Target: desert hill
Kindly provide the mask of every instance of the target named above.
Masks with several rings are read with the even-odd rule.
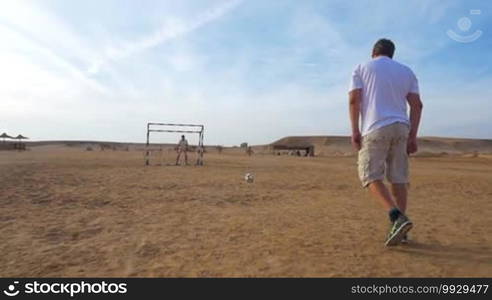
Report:
[[[274,151],[275,146],[280,146],[306,148],[313,145],[315,150],[315,155],[340,155],[347,156],[355,154],[350,143],[350,137],[346,136],[288,136],[280,139],[268,145],[254,146],[255,152],[264,153]],[[416,156],[454,155],[457,154],[492,154],[492,140],[486,139],[449,138],[437,137],[422,137],[418,139],[419,143],[419,151]]]

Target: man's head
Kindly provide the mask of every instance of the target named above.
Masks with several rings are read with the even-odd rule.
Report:
[[[185,135],[182,135],[181,138],[183,141],[185,139]]]
[[[395,51],[395,46],[393,42],[391,40],[387,39],[379,39],[375,44],[373,48],[372,55],[373,58],[380,56],[387,56],[392,59]]]

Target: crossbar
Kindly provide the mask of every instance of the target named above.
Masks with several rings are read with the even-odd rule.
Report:
[[[153,129],[149,129],[149,132],[162,132],[179,133],[200,133],[203,131],[192,131],[176,130],[161,130]]]
[[[153,125],[168,126],[176,126],[193,127],[204,127],[204,125],[188,124],[179,124],[163,123],[155,123],[151,122],[147,124],[149,125]]]

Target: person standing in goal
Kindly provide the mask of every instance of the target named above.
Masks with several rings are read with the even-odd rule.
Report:
[[[188,158],[187,154],[188,148],[188,141],[186,140],[184,135],[182,135],[180,141],[178,142],[177,149],[178,154],[177,157],[176,161],[176,165],[179,165],[180,158],[182,153],[184,153],[185,160],[185,164],[188,165]]]
[[[358,173],[363,187],[368,187],[372,194],[377,198],[388,213],[391,226],[385,245],[391,247],[407,240],[407,232],[412,228],[413,224],[405,214],[407,205],[408,165],[408,155],[417,151],[417,134],[423,106],[420,99],[417,78],[409,67],[392,60],[395,49],[393,42],[387,39],[380,39],[374,44],[371,61],[357,66],[352,74],[349,92],[349,106],[352,131],[351,141],[354,147],[358,152]],[[383,182],[385,176],[391,184],[391,193]],[[410,108],[410,117],[407,116],[407,102]],[[361,123],[362,133],[359,129],[359,117],[361,117]]]

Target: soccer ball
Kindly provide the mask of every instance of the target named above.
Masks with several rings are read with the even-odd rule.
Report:
[[[254,175],[250,173],[246,173],[244,177],[244,178],[247,183],[251,183],[254,182]]]

